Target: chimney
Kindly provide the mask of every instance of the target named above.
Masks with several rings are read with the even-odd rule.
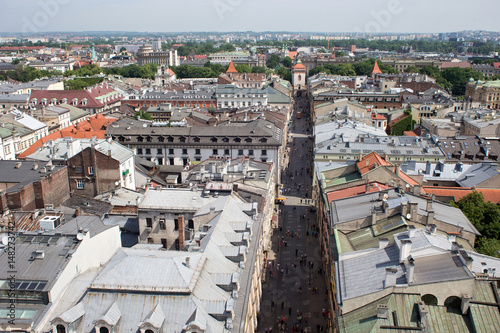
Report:
[[[421,185],[414,185],[413,188],[413,194],[419,196],[421,192]]]
[[[458,253],[458,252],[461,248],[461,247],[455,240],[453,243],[452,241],[452,246],[451,251],[454,253]]]
[[[186,257],[185,260],[185,266],[189,268],[191,267],[190,264],[190,257]]]
[[[407,282],[409,283],[413,283],[414,281],[414,277],[415,261],[411,255],[410,256],[408,259],[408,262],[406,267],[407,271]]]
[[[456,241],[456,236],[454,235],[448,235],[448,240],[452,243]]]
[[[370,162],[368,158],[365,160],[365,167],[368,167],[369,166],[369,162]]]
[[[110,148],[108,151],[108,158],[111,159],[112,157],[112,152]]]
[[[389,243],[389,239],[387,238],[380,238],[379,241],[379,249],[382,249],[387,247]]]
[[[428,313],[428,311],[424,302],[422,301],[421,300],[418,304],[418,309],[420,316],[421,320],[425,320]]]
[[[371,223],[372,227],[374,225],[376,225],[377,219],[377,214],[375,209],[372,209],[371,219]]]
[[[469,308],[470,304],[471,298],[468,294],[464,294],[461,300],[461,310],[463,315],[465,315],[467,312]]]
[[[427,216],[427,225],[434,225],[434,215],[435,215],[434,211],[428,211]]]
[[[412,245],[412,241],[409,239],[402,239],[401,241],[401,245],[399,251],[399,262],[402,263],[407,259],[410,254]]]
[[[411,220],[416,221],[417,221],[418,203],[416,202],[411,202],[409,203],[410,207],[410,210]]]
[[[428,229],[429,233],[434,234],[436,233],[437,227],[435,224],[428,224],[427,227],[428,225],[427,231]]]
[[[399,164],[398,163],[395,167],[395,172],[397,176],[400,176],[401,170],[401,168]]]
[[[387,305],[383,304],[378,304],[377,307],[377,318],[386,319],[388,319],[388,311],[389,309]]]
[[[363,157],[363,155],[361,151],[358,156],[358,160],[361,161]]]
[[[408,236],[409,238],[413,238],[415,236],[416,232],[416,227],[413,225],[409,225],[408,228]]]
[[[33,166],[33,170],[37,170],[38,168],[38,163],[34,163]]]
[[[179,238],[178,236],[179,242],[179,250],[182,250],[184,247],[185,240],[184,227],[184,217],[183,215],[179,215],[178,218],[178,222]]]
[[[384,288],[386,288],[396,286],[396,282],[397,276],[396,278],[397,270],[397,269],[393,267],[388,267],[387,266],[385,275]]]

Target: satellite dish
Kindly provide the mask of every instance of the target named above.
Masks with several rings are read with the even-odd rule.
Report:
[[[117,186],[121,184],[119,183],[121,182],[117,181],[115,182],[115,186]]]
[[[409,188],[411,186],[408,184],[406,184],[406,188]]]
[[[76,236],[77,240],[82,241],[84,239],[84,235],[82,233],[78,233]]]
[[[383,199],[387,200],[388,198],[388,194],[384,194]]]
[[[3,245],[7,245],[9,241],[8,242],[9,237],[8,236],[4,236],[3,238],[2,236],[1,242]]]
[[[407,214],[406,215],[406,219],[411,219],[411,214],[409,213]]]

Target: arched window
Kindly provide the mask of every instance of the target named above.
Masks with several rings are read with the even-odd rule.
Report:
[[[438,301],[437,297],[431,294],[427,294],[422,296],[422,301],[427,305],[438,305]]]
[[[447,298],[444,303],[444,306],[449,307],[460,308],[461,306],[461,298],[460,298],[456,296],[451,296]]]
[[[154,333],[153,330],[149,329],[144,332],[146,333]]]
[[[109,329],[106,327],[102,327],[99,329],[99,333],[109,333]]]
[[[57,333],[66,333],[66,329],[64,325],[59,324],[59,325],[56,326],[56,329]]]

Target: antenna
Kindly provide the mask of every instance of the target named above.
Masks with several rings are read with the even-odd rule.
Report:
[[[411,214],[409,213],[407,214],[406,215],[406,219],[411,219]]]

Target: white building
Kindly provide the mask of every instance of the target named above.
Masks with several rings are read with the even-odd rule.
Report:
[[[218,85],[216,90],[217,100],[217,108],[236,108],[256,106],[266,106],[268,103],[268,94],[265,89],[245,88],[240,88],[234,85]]]

